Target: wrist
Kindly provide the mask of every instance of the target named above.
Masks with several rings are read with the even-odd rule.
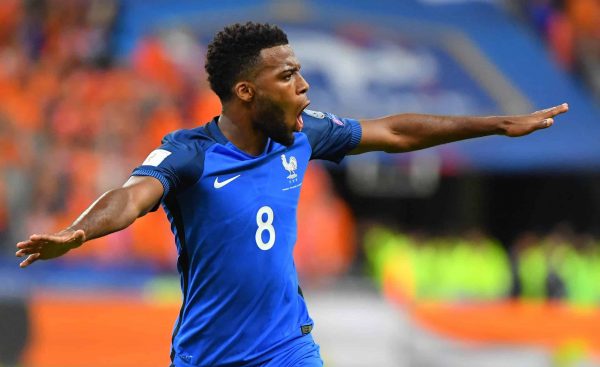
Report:
[[[486,119],[486,125],[491,134],[498,135],[507,135],[508,128],[511,123],[507,116],[492,116],[483,118]]]

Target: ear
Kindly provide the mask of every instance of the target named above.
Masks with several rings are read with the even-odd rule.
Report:
[[[241,81],[237,83],[236,83],[234,87],[234,92],[236,96],[240,99],[245,102],[251,102],[255,94],[255,90],[254,86],[251,82],[245,81]]]

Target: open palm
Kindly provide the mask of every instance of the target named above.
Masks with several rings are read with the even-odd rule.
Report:
[[[85,242],[85,234],[83,230],[64,230],[54,234],[35,234],[30,236],[29,240],[19,242],[16,246],[18,249],[16,253],[17,257],[26,257],[26,259],[20,263],[20,267],[24,268],[39,260],[51,259],[61,256],[74,248],[78,247]]]

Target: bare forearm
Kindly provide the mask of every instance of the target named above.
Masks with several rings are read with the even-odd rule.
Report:
[[[401,152],[417,150],[455,141],[496,134],[504,134],[502,126],[503,118],[494,116],[487,117],[467,116],[443,116],[416,114],[400,114],[383,118],[385,126],[386,124],[395,137],[390,144],[385,150],[389,152]]]
[[[87,240],[97,238],[122,229],[130,225],[137,218],[143,215],[153,208],[159,202],[164,190],[161,182],[157,178],[140,176],[133,176],[120,188],[108,191],[95,201],[69,228],[53,234],[34,234],[24,241],[17,243],[16,257],[27,257],[20,263],[20,267],[24,268],[39,260],[45,260],[59,257],[80,246]]]
[[[495,134],[499,134],[514,137],[524,136],[538,130],[550,127],[554,122],[554,117],[568,111],[568,105],[566,103],[554,107],[524,115],[477,117],[479,116],[442,116],[419,114],[401,114],[369,120],[360,121],[362,132],[361,142],[350,154],[357,154],[371,151],[402,152],[417,150],[455,141]]]
[[[101,196],[85,211],[80,216],[68,229],[77,230],[84,230],[86,240],[94,239],[125,228],[134,222],[137,217],[141,214],[139,210],[131,205],[130,194],[125,188],[119,188],[106,192]]]

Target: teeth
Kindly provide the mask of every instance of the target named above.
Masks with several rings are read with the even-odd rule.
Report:
[[[303,122],[302,115],[300,114],[297,116],[295,130],[299,132],[302,130],[304,122],[303,124]]]

